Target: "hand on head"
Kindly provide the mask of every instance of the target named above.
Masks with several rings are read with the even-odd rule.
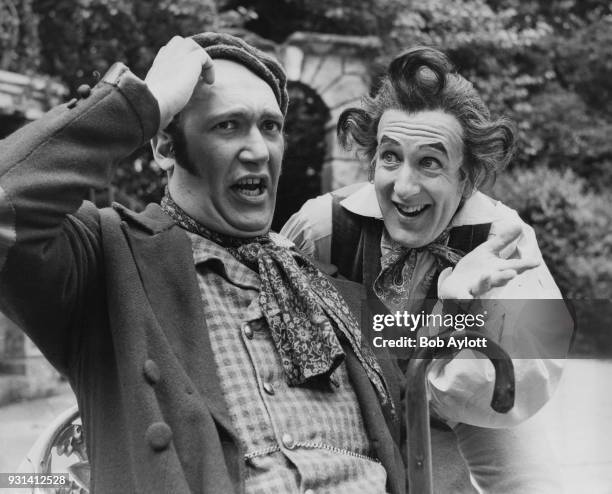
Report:
[[[510,247],[519,239],[522,233],[522,228],[520,224],[498,222],[495,229],[497,234],[463,257],[448,276],[444,279],[439,288],[439,298],[447,299],[469,300],[481,296],[492,288],[505,285],[519,274],[540,265],[541,260],[531,256],[520,256],[518,249]],[[509,255],[514,257],[505,258]]]
[[[209,84],[214,83],[214,72],[213,61],[203,48],[190,38],[183,38],[179,36],[175,36],[163,47],[159,51],[151,67],[146,76],[145,81],[149,89],[157,100],[160,111],[160,129],[165,129],[174,116],[182,110],[191,97],[195,87],[200,79]]]

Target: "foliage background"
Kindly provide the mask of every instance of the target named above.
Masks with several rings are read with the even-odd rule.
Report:
[[[498,181],[491,193],[515,208],[535,228],[546,260],[566,296],[585,299],[612,299],[612,192],[612,7],[608,0],[371,0],[160,0],[1,0],[0,68],[25,73],[45,73],[59,78],[73,90],[81,83],[93,83],[116,59],[126,62],[137,75],[143,76],[156,51],[174,34],[186,35],[208,29],[245,28],[279,43],[296,30],[356,35],[378,35],[384,43],[379,57],[371,63],[373,74],[379,73],[389,58],[402,49],[415,44],[435,45],[447,51],[462,73],[476,85],[494,113],[512,116],[518,124],[519,145],[517,155],[508,173]],[[114,180],[117,195],[136,204],[158,198],[164,178],[145,150],[120,165]],[[585,332],[599,335],[612,321],[604,319],[587,321]]]

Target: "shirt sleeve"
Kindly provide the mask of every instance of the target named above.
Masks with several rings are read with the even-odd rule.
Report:
[[[512,427],[524,421],[536,413],[550,398],[558,385],[574,328],[574,322],[548,269],[543,261],[538,267],[520,274],[503,287],[494,288],[483,295],[478,310],[485,315],[486,325],[479,330],[501,345],[513,360],[516,386],[514,407],[506,414],[496,413],[490,406],[495,379],[495,370],[488,359],[480,358],[471,350],[464,350],[452,360],[435,360],[430,367],[428,378],[432,411],[452,425],[459,422],[484,427]],[[524,224],[523,233],[516,245],[514,255],[528,255],[542,258],[532,228]]]
[[[305,203],[298,212],[291,216],[279,233],[292,241],[298,249],[308,256],[323,263],[331,263],[332,212],[332,195],[328,193],[309,200]]]

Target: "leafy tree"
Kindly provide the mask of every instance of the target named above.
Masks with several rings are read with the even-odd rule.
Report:
[[[34,5],[34,11],[39,20],[38,30],[42,48],[39,71],[59,77],[73,88],[84,82],[91,83],[115,61],[124,61],[139,77],[144,75],[158,49],[174,35],[188,35],[214,27],[216,20],[216,7],[213,0],[163,0],[159,2],[150,0],[38,0]]]
[[[219,2],[219,10],[223,15],[229,12],[242,12],[242,26],[264,37],[280,43],[292,33],[298,31],[307,31],[351,35],[377,34],[389,26],[393,16],[401,4],[401,0],[375,0],[368,2],[357,0],[226,0]]]
[[[609,355],[612,350],[612,336],[608,330],[612,322],[612,306],[610,302],[612,295],[612,213],[609,207],[612,197],[609,192],[605,194],[596,194],[588,190],[587,183],[570,170],[562,172],[544,167],[538,167],[532,170],[518,169],[501,176],[491,191],[492,195],[514,208],[527,223],[533,226],[546,263],[564,295],[574,302],[578,324],[578,332],[575,350],[580,353]]]

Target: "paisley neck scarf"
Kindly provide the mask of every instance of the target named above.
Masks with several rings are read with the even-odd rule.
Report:
[[[421,293],[428,293],[429,289],[435,278],[436,273],[449,266],[455,266],[465,253],[447,245],[451,227],[447,227],[433,242],[425,246],[417,248],[408,248],[393,240],[384,228],[381,240],[381,270],[374,283],[374,292],[392,312],[402,310],[406,307],[406,302],[411,292],[410,287],[417,263],[417,255],[422,252],[428,252],[432,254],[435,260],[436,270],[429,273],[423,280],[425,286],[421,286]]]
[[[259,297],[259,304],[270,329],[274,344],[279,354],[288,384],[294,386],[329,378],[344,358],[344,352],[338,338],[347,340],[371,381],[382,404],[393,408],[387,385],[380,366],[370,348],[362,344],[359,325],[336,289],[320,271],[305,257],[294,249],[277,245],[268,234],[250,238],[229,237],[209,230],[185,213],[172,199],[167,191],[161,202],[161,209],[172,218],[176,224],[191,232],[202,236],[224,247],[239,261],[260,275],[261,286]],[[338,336],[333,327],[338,329]]]

